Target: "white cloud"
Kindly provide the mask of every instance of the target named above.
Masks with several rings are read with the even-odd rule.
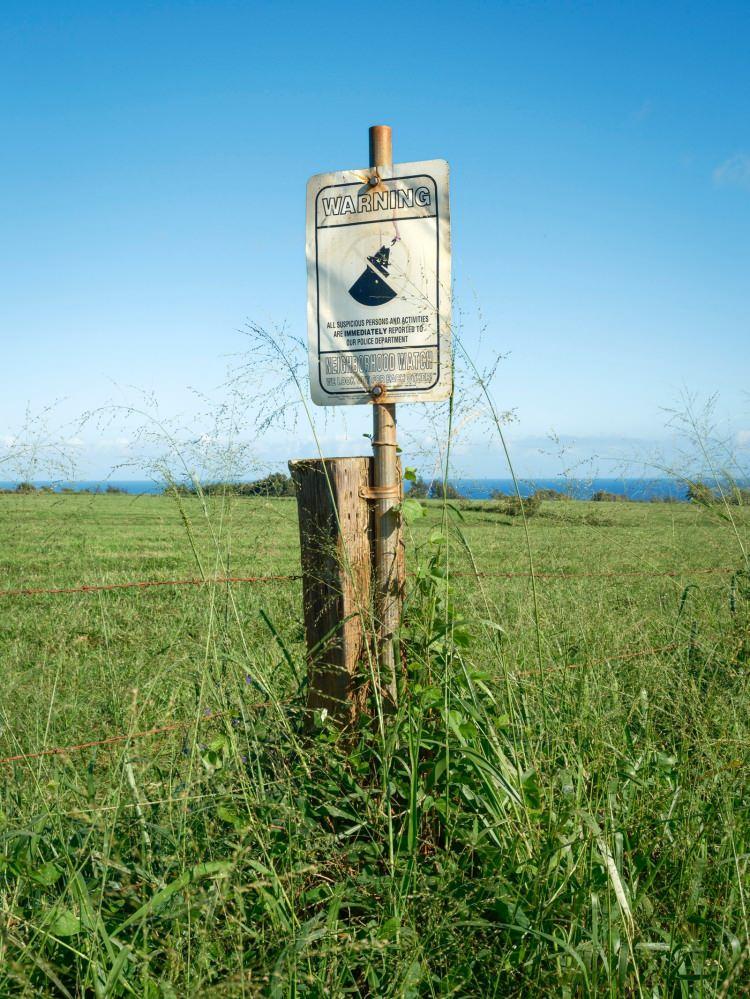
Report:
[[[737,432],[736,441],[737,447],[750,447],[750,429],[745,429]]]
[[[715,185],[722,187],[737,187],[750,190],[750,154],[744,153],[737,153],[715,168],[713,172],[713,178]]]

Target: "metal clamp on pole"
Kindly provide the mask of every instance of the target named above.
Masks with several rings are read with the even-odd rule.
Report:
[[[394,500],[399,503],[401,499],[401,489],[400,484],[383,485],[367,486],[360,488],[359,495],[363,499],[371,501],[380,500]]]

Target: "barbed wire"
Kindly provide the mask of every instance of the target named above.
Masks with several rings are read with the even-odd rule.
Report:
[[[619,653],[612,654],[596,660],[590,660],[579,663],[575,662],[550,664],[552,669],[589,669],[608,664],[614,660],[622,662],[675,650],[680,647],[680,643],[671,643],[660,647],[645,647],[633,650],[626,649]],[[526,670],[514,674],[516,678],[540,675],[538,670]]]
[[[144,580],[97,584],[85,584],[69,587],[43,588],[24,588],[0,590],[0,598],[5,597],[46,595],[57,595],[106,591],[134,588],[144,588],[171,586],[202,586],[215,584],[240,583],[263,583],[296,581],[302,579],[301,575],[236,576],[156,580]]]
[[[664,570],[630,570],[626,569],[597,572],[576,573],[563,571],[550,572],[546,571],[534,571],[533,576],[537,579],[575,579],[635,577],[651,578],[670,577],[677,577],[683,575],[689,575],[719,573],[732,573],[737,572],[736,567],[685,567],[680,569]],[[533,574],[529,571],[521,573],[477,570],[479,571],[466,571],[450,572],[450,576],[454,577],[485,578],[530,578]]]
[[[46,757],[67,755],[74,752],[117,744],[170,733],[219,719],[231,714],[237,717],[237,708],[233,711],[210,712],[198,718],[187,721],[170,723],[137,732],[123,733],[96,740],[92,740],[64,746],[50,747],[30,753],[20,753],[0,759],[0,764],[19,762]],[[289,701],[266,701],[250,705],[245,705],[245,709],[258,710],[278,704],[287,704]]]
[[[139,732],[120,734],[97,740],[92,740],[67,746],[51,747],[31,753],[21,753],[0,759],[0,764],[18,762],[51,756],[67,755],[67,754],[91,748],[102,747],[127,741],[135,740],[167,733],[210,721],[220,717],[227,712],[222,712],[187,722],[174,723],[156,727]]]
[[[277,574],[209,577],[160,580],[137,580],[50,588],[32,587],[0,590],[0,598],[49,595],[65,595],[129,589],[236,584],[263,584],[293,582],[303,579],[300,574]],[[164,724],[138,732],[123,733],[70,745],[51,747],[31,753],[20,753],[0,759],[0,764],[5,764],[72,753],[167,734],[221,718],[230,712],[216,712],[189,721]],[[713,566],[709,567],[684,567],[679,569],[657,570],[624,569],[581,573],[562,571],[538,571],[533,573],[536,579],[603,579],[640,577],[645,578],[671,578],[690,575],[737,573],[735,566]],[[554,668],[584,668],[607,664],[614,660],[625,661],[674,650],[679,647],[678,642],[659,647],[649,647],[612,654],[602,659],[580,663],[563,663],[549,664]],[[515,579],[532,577],[530,571],[518,572],[480,569],[475,571],[456,571],[449,574],[454,577]],[[518,678],[533,675],[538,671],[525,671],[515,674]],[[269,706],[271,702],[253,705],[253,709]]]
[[[230,711],[215,712],[188,721],[171,723],[150,728],[139,732],[123,733],[96,740],[92,740],[64,746],[50,747],[30,753],[20,753],[0,759],[0,765],[53,756],[61,756],[80,751],[167,734],[219,719],[229,714],[237,715],[237,709]],[[624,662],[634,659],[660,654],[680,648],[680,643],[672,643],[657,647],[650,646],[634,649],[625,649],[602,658],[578,663],[550,663],[549,669],[586,669],[608,664],[614,661]],[[276,704],[290,704],[289,700],[275,702],[267,701],[249,706],[253,711]],[[538,676],[538,670],[526,670],[512,674],[517,678]]]
[[[142,580],[48,588],[30,587],[0,590],[0,599],[23,596],[60,595],[132,589],[144,589],[158,587],[205,586],[210,585],[288,582],[300,581],[303,577],[299,574],[280,574],[253,576],[232,576],[159,580]],[[687,575],[726,574],[738,572],[735,566],[689,567],[666,570],[632,570],[628,569],[580,573],[561,571],[535,571],[532,575],[537,579],[558,579],[573,580],[577,579],[650,578],[673,578]],[[531,578],[531,571],[516,572],[496,570],[480,570],[476,571],[450,571],[449,576],[456,578],[500,578],[504,579]],[[406,575],[415,576],[414,572]]]

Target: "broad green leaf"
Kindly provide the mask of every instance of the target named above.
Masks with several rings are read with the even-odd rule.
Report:
[[[73,936],[81,931],[81,921],[72,911],[65,909],[58,911],[49,928],[49,932],[54,936],[63,937]]]
[[[61,869],[56,866],[53,862],[47,862],[31,874],[32,880],[41,885],[47,887],[53,884],[61,877],[62,873]]]
[[[396,936],[400,928],[400,920],[395,916],[389,918],[382,924],[377,933],[378,939],[385,940],[394,939]]]
[[[408,524],[413,522],[418,519],[426,516],[426,512],[423,506],[417,500],[406,498],[401,505],[401,511],[404,521]]]
[[[240,828],[241,821],[234,811],[224,806],[219,806],[217,809],[217,817],[223,821],[231,825],[236,828]]]

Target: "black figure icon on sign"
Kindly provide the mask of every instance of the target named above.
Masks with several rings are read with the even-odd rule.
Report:
[[[386,303],[393,299],[397,294],[386,282],[383,278],[389,276],[388,268],[390,252],[389,247],[383,246],[374,255],[367,257],[368,264],[363,272],[349,290],[349,294],[360,304],[366,306],[378,306]]]

